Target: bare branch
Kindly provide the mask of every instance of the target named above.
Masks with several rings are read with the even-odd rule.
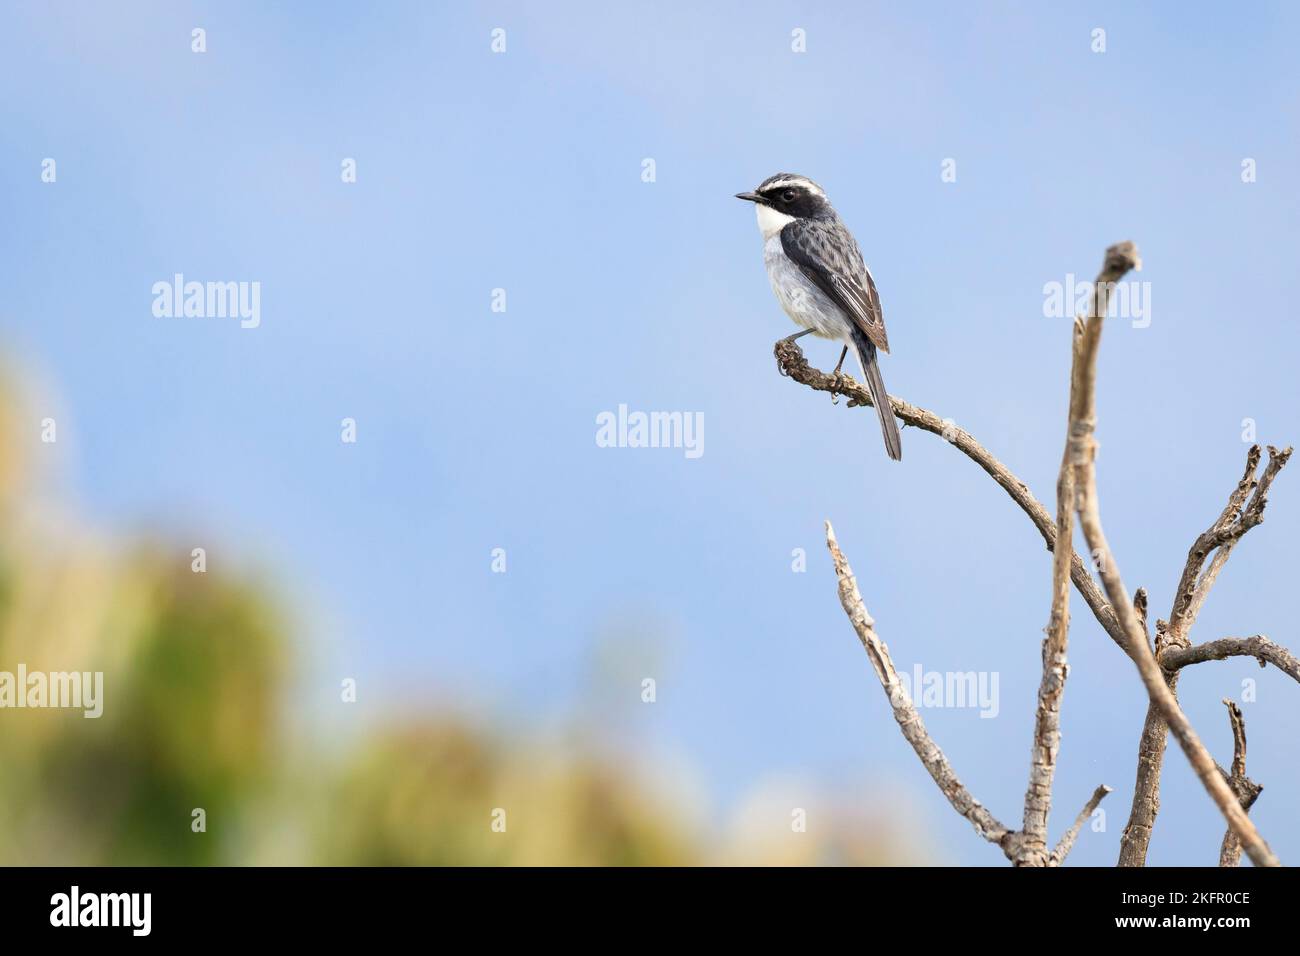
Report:
[[[1221,700],[1229,710],[1229,715],[1234,737],[1234,755],[1230,775],[1235,778],[1244,777],[1246,772],[1246,740],[1243,715],[1235,702],[1228,698]]]
[[[1187,664],[1234,655],[1252,643],[1262,664],[1268,660],[1300,681],[1300,666],[1289,652],[1264,638],[1226,639],[1191,648],[1188,633],[1218,575],[1236,544],[1249,530],[1262,522],[1271,483],[1290,458],[1291,448],[1280,451],[1269,445],[1269,461],[1259,481],[1255,481],[1262,452],[1257,444],[1248,451],[1245,469],[1219,517],[1193,542],[1181,575],[1169,623],[1158,622],[1155,652],[1171,694],[1176,697],[1178,670]],[[1168,726],[1159,707],[1149,706],[1139,744],[1137,775],[1130,817],[1121,839],[1119,866],[1144,866],[1151,834],[1159,808],[1158,796]]]
[[[1145,587],[1139,587],[1134,594],[1134,609],[1144,633],[1149,635],[1148,614],[1148,595]]]
[[[1001,847],[1010,857],[1014,834],[996,819],[961,783],[940,747],[932,740],[906,689],[901,683],[886,646],[876,633],[873,620],[865,608],[852,571],[838,545],[831,524],[826,521],[827,543],[836,571],[840,601],[854,628],[887,695],[900,730],[948,801],[958,813],[969,821],[981,837]]]
[[[1045,853],[1055,768],[1060,744],[1060,706],[1069,669],[1067,659],[1069,620],[1070,556],[1074,551],[1061,547],[1053,550],[1052,579],[1050,615],[1042,648],[1042,671],[1036,711],[1029,778],[1024,804],[1023,829],[1027,853]],[[1067,436],[1057,483],[1055,541],[1069,543],[1072,538],[1073,526],[1074,472],[1070,462],[1069,425],[1067,420]],[[1076,323],[1072,344],[1073,364],[1077,364],[1082,331]]]
[[[1160,781],[1164,755],[1167,743],[1168,727],[1159,708],[1154,701],[1149,701],[1140,739],[1133,799],[1129,819],[1121,835],[1118,867],[1140,867],[1145,865],[1146,855],[1159,807]],[[1165,676],[1170,692],[1176,693],[1177,673]]]
[[[1131,269],[1141,267],[1135,244],[1127,242],[1110,247],[1097,282],[1092,313],[1084,327],[1083,340],[1071,378],[1071,402],[1070,455],[1075,471],[1075,507],[1082,531],[1092,553],[1097,556],[1102,584],[1124,632],[1126,650],[1138,669],[1149,696],[1169,726],[1198,776],[1255,865],[1280,865],[1247,816],[1181,709],[1152,653],[1102,527],[1096,485],[1095,462],[1097,443],[1094,436],[1096,420],[1095,400],[1097,359],[1110,286]]]
[[[1238,706],[1230,698],[1224,698],[1222,702],[1227,706],[1234,739],[1234,752],[1231,771],[1224,771],[1220,766],[1219,771],[1238,799],[1244,813],[1248,811],[1264,788],[1250,780],[1246,775],[1246,740],[1243,716]],[[1241,846],[1235,833],[1229,827],[1221,843],[1219,867],[1236,867],[1240,864]]]
[[[1112,792],[1112,788],[1102,784],[1094,792],[1079,814],[1069,830],[1063,836],[1051,855],[1050,864],[1054,866],[1061,864],[1072,848],[1082,827],[1106,795]]]
[[[1270,448],[1270,464],[1257,486],[1251,475],[1208,534],[1189,554],[1190,575],[1181,583],[1171,623],[1157,620],[1154,650],[1148,643],[1146,590],[1130,600],[1101,527],[1095,482],[1095,409],[1096,363],[1102,325],[1113,285],[1139,263],[1132,242],[1108,248],[1087,322],[1076,320],[1071,381],[1070,424],[1065,468],[1059,481],[1057,523],[1020,480],[968,433],[932,412],[890,396],[891,410],[905,423],[943,437],[988,473],[1030,518],[1053,553],[1053,611],[1049,620],[1023,832],[1009,831],[976,802],[955,777],[941,751],[929,739],[911,701],[904,696],[906,710],[894,709],[903,732],[954,807],[987,839],[999,844],[1013,862],[1059,863],[1081,822],[1050,855],[1043,852],[1056,754],[1059,749],[1059,703],[1068,669],[1065,652],[1068,641],[1068,588],[1062,586],[1055,544],[1069,533],[1069,514],[1077,514],[1090,549],[1100,560],[1101,588],[1072,549],[1068,552],[1068,576],[1108,635],[1133,659],[1151,701],[1141,746],[1133,812],[1122,841],[1121,863],[1142,864],[1158,804],[1159,777],[1168,726],[1173,728],[1182,749],[1236,836],[1258,865],[1277,865],[1276,859],[1232,796],[1231,790],[1179,707],[1174,692],[1179,668],[1198,661],[1244,654],[1271,661],[1294,677],[1299,670],[1289,652],[1261,636],[1217,641],[1192,649],[1184,638],[1233,545],[1249,528],[1261,522],[1268,487],[1291,453]],[[872,405],[868,391],[845,374],[828,375],[810,366],[796,343],[783,339],[774,346],[779,372],[813,389],[849,398],[848,407]],[[845,592],[846,565],[838,555],[841,598],[887,692],[902,686],[864,608],[859,621]],[[1073,508],[1058,507],[1068,496],[1073,482]],[[838,552],[828,524],[828,541],[834,557]],[[854,583],[851,594],[861,603]]]
[[[1291,652],[1262,635],[1255,635],[1250,637],[1229,637],[1183,648],[1169,647],[1159,657],[1160,665],[1167,670],[1176,670],[1194,664],[1214,660],[1224,660],[1230,657],[1254,657],[1262,668],[1269,662],[1296,681],[1300,681],[1300,662]]]
[[[896,416],[905,423],[945,439],[983,469],[1028,516],[1043,537],[1049,551],[1055,549],[1056,529],[1050,513],[1034,496],[1027,486],[968,432],[942,419],[934,413],[891,395],[890,400]],[[774,351],[780,373],[815,390],[848,397],[847,407],[872,406],[869,392],[845,373],[830,375],[810,366],[797,343],[782,339],[775,342]],[[1081,558],[1071,549],[1070,576],[1076,588],[1108,635],[1122,648],[1124,639],[1123,631],[1104,595],[1089,573]]]
[[[1231,494],[1225,508],[1217,520],[1197,538],[1189,550],[1188,558],[1181,576],[1169,623],[1169,642],[1174,647],[1186,646],[1188,632],[1216,579],[1236,543],[1251,529],[1262,522],[1268,493],[1275,478],[1292,454],[1290,447],[1280,451],[1272,445],[1268,447],[1269,461],[1257,483],[1255,477],[1261,454],[1259,446],[1255,445],[1249,450],[1244,474]],[[1208,556],[1210,566],[1201,574]]]

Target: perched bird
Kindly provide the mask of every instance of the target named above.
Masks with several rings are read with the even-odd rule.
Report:
[[[735,197],[755,203],[758,225],[764,241],[764,261],[773,291],[787,315],[805,330],[788,338],[792,341],[808,333],[845,343],[836,370],[837,374],[850,346],[858,357],[865,383],[879,417],[887,453],[892,460],[901,460],[901,438],[877,361],[877,349],[888,354],[889,349],[879,295],[852,234],[840,220],[821,187],[804,176],[780,172],[761,183],[754,191],[738,193]]]

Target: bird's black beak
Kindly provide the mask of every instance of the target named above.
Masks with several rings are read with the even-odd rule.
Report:
[[[764,201],[763,197],[753,192],[743,192],[735,195],[736,198],[756,203],[763,203]]]

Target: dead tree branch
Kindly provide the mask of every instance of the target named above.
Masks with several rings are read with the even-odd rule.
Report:
[[[1268,494],[1274,480],[1293,452],[1290,447],[1280,451],[1272,445],[1268,447],[1269,461],[1257,483],[1255,478],[1261,455],[1259,446],[1255,445],[1249,450],[1244,474],[1231,494],[1224,510],[1214,524],[1197,538],[1189,550],[1187,561],[1181,576],[1168,627],[1168,646],[1173,647],[1187,647],[1187,634],[1223,566],[1238,541],[1252,528],[1262,523]],[[1202,573],[1207,557],[1210,565]]]
[[[1135,244],[1128,242],[1109,247],[1100,276],[1094,310],[1083,327],[1083,339],[1071,377],[1071,401],[1070,454],[1075,472],[1075,508],[1085,540],[1098,561],[1101,580],[1112,607],[1123,628],[1126,650],[1138,669],[1149,696],[1173,732],[1191,765],[1255,865],[1280,865],[1248,817],[1181,709],[1155,658],[1141,625],[1102,527],[1096,484],[1095,461],[1097,448],[1095,395],[1097,359],[1108,299],[1104,291],[1130,271],[1141,266]]]
[[[1074,822],[1053,851],[1049,861],[1049,865],[1060,865],[1071,850],[1083,825],[1095,810],[1100,803],[1112,790],[1109,786],[1101,785],[1095,791],[1078,815]]]
[[[1069,669],[1067,660],[1069,617],[1070,560],[1066,547],[1053,548],[1051,603],[1045,639],[1042,646],[1042,672],[1036,710],[1029,778],[1024,804],[1023,827],[1027,854],[1047,857],[1046,844],[1055,768],[1060,744],[1060,708]],[[1067,420],[1067,435],[1057,482],[1055,541],[1068,543],[1072,541],[1075,479],[1070,457],[1070,439]],[[1076,325],[1072,343],[1073,365],[1077,365],[1078,353],[1081,343],[1080,328]],[[1063,841],[1066,853],[1077,833],[1077,829]]]
[[[1134,609],[1144,634],[1149,635],[1148,612],[1148,595],[1145,587],[1139,587],[1134,594]]]
[[[1028,516],[1043,537],[1049,551],[1055,549],[1056,529],[1052,517],[1025,484],[968,432],[941,418],[935,413],[890,395],[895,415],[905,423],[944,438],[986,472]],[[774,348],[780,373],[815,390],[848,397],[847,407],[872,406],[869,392],[847,374],[830,375],[810,366],[797,343],[779,339]],[[1076,588],[1108,635],[1119,645],[1123,647],[1123,632],[1103,593],[1091,576],[1079,555],[1070,549],[1070,576]]]
[[[1234,754],[1230,773],[1219,768],[1221,774],[1239,800],[1242,811],[1247,813],[1264,788],[1246,777],[1246,740],[1243,717],[1240,708],[1230,699],[1224,698],[1222,702],[1227,706],[1234,739]],[[1230,827],[1226,832],[1221,845],[1219,867],[1236,867],[1240,864],[1241,844]]]
[[[1187,635],[1234,546],[1252,528],[1262,523],[1270,486],[1293,452],[1268,446],[1269,460],[1257,481],[1262,449],[1256,444],[1248,451],[1245,469],[1220,515],[1191,545],[1180,579],[1169,622],[1158,621],[1154,654],[1171,695],[1176,697],[1179,669],[1194,663],[1231,656],[1255,656],[1262,665],[1268,660],[1300,682],[1300,665],[1291,653],[1262,636],[1240,639],[1226,639],[1192,647]],[[1145,866],[1151,835],[1159,809],[1159,792],[1168,727],[1161,709],[1153,703],[1148,708],[1140,739],[1134,794],[1129,819],[1121,838],[1119,866]]]
[[[864,606],[853,572],[839,547],[831,523],[826,521],[827,544],[836,571],[840,601],[854,628],[886,693],[901,731],[936,784],[955,810],[970,822],[980,836],[1004,849],[1011,831],[997,820],[961,783],[940,747],[932,740],[906,689],[901,683],[887,647],[874,630],[874,622]]]
[[[842,603],[889,698],[901,730],[951,805],[1017,865],[1057,865],[1067,856],[1083,824],[1111,788],[1099,787],[1053,852],[1045,851],[1055,766],[1060,742],[1059,715],[1067,669],[1070,580],[1107,634],[1135,662],[1150,702],[1141,742],[1133,809],[1121,841],[1120,865],[1143,865],[1158,805],[1159,778],[1169,728],[1229,826],[1223,852],[1230,857],[1229,840],[1259,865],[1280,865],[1246,814],[1242,786],[1213,760],[1178,705],[1175,690],[1179,671],[1192,663],[1251,655],[1263,666],[1270,662],[1300,682],[1300,664],[1290,652],[1261,635],[1191,645],[1186,636],[1235,543],[1262,520],[1269,488],[1292,452],[1269,447],[1269,463],[1256,483],[1260,448],[1252,448],[1245,473],[1218,520],[1192,544],[1169,621],[1156,620],[1154,649],[1149,642],[1147,593],[1141,588],[1131,600],[1102,528],[1096,485],[1096,373],[1101,333],[1112,289],[1140,260],[1132,242],[1110,247],[1094,287],[1090,315],[1074,320],[1067,442],[1057,486],[1056,521],[1022,482],[965,430],[927,410],[890,396],[892,411],[903,422],[946,439],[990,475],[1034,523],[1053,555],[1052,603],[1046,635],[1023,829],[1013,832],[994,818],[960,783],[942,751],[929,736],[865,610],[853,576],[827,522],[827,540],[836,569]],[[849,398],[848,407],[873,405],[869,392],[847,375],[812,368],[795,342],[781,339],[773,348],[780,373],[813,389]],[[1068,546],[1076,515],[1102,581],[1099,587],[1074,549],[1058,549],[1058,542]],[[1234,733],[1239,733],[1244,781],[1244,728],[1234,710]]]
[[[1025,841],[1022,832],[1012,831],[994,817],[962,784],[942,750],[932,739],[906,689],[901,683],[887,647],[875,631],[874,621],[866,610],[854,574],[839,546],[831,524],[826,521],[827,544],[836,572],[840,601],[869,658],[876,675],[885,691],[901,731],[944,796],[957,812],[969,821],[982,838],[1000,847],[1009,860],[1019,863]],[[1098,788],[1070,832],[1065,835],[1047,863],[1053,865],[1060,862],[1068,853],[1083,823],[1110,789],[1104,786]]]
[[[1262,635],[1256,635],[1249,637],[1229,637],[1183,648],[1170,647],[1158,658],[1163,668],[1172,671],[1194,664],[1214,660],[1225,660],[1231,657],[1253,657],[1263,667],[1270,663],[1295,680],[1300,682],[1300,662],[1291,652]]]

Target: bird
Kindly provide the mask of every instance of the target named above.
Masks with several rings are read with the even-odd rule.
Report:
[[[879,294],[854,237],[840,219],[821,186],[805,176],[779,172],[763,181],[752,191],[738,193],[735,197],[755,204],[758,227],[762,235],[764,263],[773,292],[787,315],[804,330],[785,339],[790,342],[808,334],[845,343],[834,373],[838,374],[849,349],[853,348],[879,419],[887,453],[892,460],[901,460],[901,438],[877,360],[877,352],[890,352]]]

